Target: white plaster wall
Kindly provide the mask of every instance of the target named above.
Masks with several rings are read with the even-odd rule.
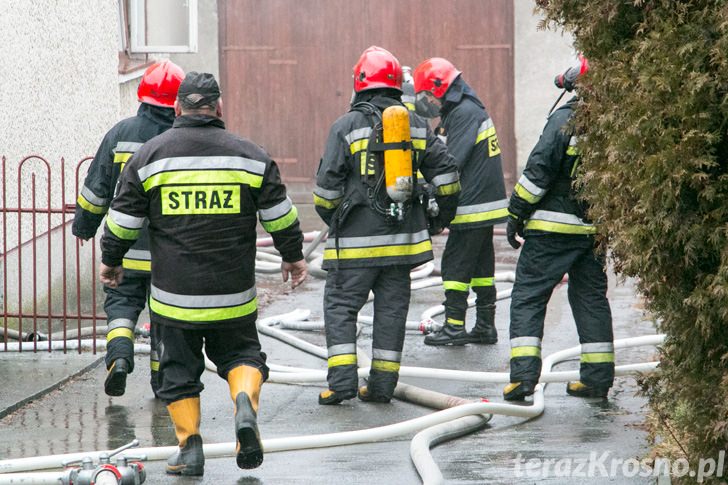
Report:
[[[571,36],[560,31],[548,30],[538,30],[537,25],[541,18],[534,13],[535,2],[531,0],[513,0],[515,20],[515,112],[518,177],[525,166],[528,156],[536,143],[545,124],[548,111],[561,92],[553,84],[554,77],[572,64],[575,58],[575,53]],[[570,98],[567,92],[561,102]]]
[[[7,195],[7,207],[18,207],[17,168],[22,157],[32,154],[43,156],[51,166],[52,207],[60,206],[61,187],[59,166],[61,157],[67,160],[65,202],[74,203],[76,191],[74,166],[79,160],[94,153],[101,138],[111,125],[117,121],[119,112],[117,7],[116,0],[30,0],[24,1],[0,0],[0,29],[3,45],[0,49],[0,69],[3,78],[0,86],[3,120],[0,124],[0,156],[8,157],[6,183],[11,189]],[[47,208],[48,169],[41,161],[25,163],[21,178],[21,205],[31,207],[32,173],[36,175],[36,207]],[[4,243],[9,247],[17,246],[18,234],[23,241],[33,236],[23,223],[19,232],[17,215],[7,219],[8,233]],[[62,217],[54,214],[50,225],[57,225]],[[36,228],[40,232],[49,229],[44,221]]]

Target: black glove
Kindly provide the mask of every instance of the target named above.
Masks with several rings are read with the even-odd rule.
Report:
[[[510,215],[508,219],[506,231],[507,239],[510,245],[515,249],[521,248],[521,244],[516,238],[516,234],[522,238],[523,238],[523,220]]]
[[[444,229],[444,226],[440,218],[436,216],[437,217],[428,217],[427,222],[427,227],[428,233],[432,236],[442,233]]]

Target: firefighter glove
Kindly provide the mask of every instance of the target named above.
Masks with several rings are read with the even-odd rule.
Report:
[[[523,220],[512,215],[510,215],[508,219],[506,231],[507,239],[510,245],[515,249],[520,248],[521,244],[516,238],[516,234],[522,238],[523,238]]]

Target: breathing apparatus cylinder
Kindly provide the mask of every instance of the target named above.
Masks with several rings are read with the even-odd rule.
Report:
[[[402,143],[401,148],[389,148],[384,150],[384,165],[385,183],[388,196],[396,203],[401,204],[411,199],[413,191],[413,176],[410,127],[409,120],[409,113],[406,107],[394,105],[385,109],[382,114],[383,143]]]

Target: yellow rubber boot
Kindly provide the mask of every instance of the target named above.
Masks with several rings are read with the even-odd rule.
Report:
[[[175,431],[179,444],[179,449],[168,461],[166,472],[170,474],[192,476],[202,476],[204,469],[204,457],[202,441],[199,430],[201,417],[199,396],[176,401],[167,406],[171,418],[175,427]]]
[[[237,440],[236,455],[236,461],[239,468],[250,469],[259,467],[263,460],[263,451],[257,424],[257,414],[259,403],[259,396],[263,381],[263,376],[260,370],[254,367],[242,365],[229,371],[227,378],[231,393],[231,397],[235,405],[235,427]]]

